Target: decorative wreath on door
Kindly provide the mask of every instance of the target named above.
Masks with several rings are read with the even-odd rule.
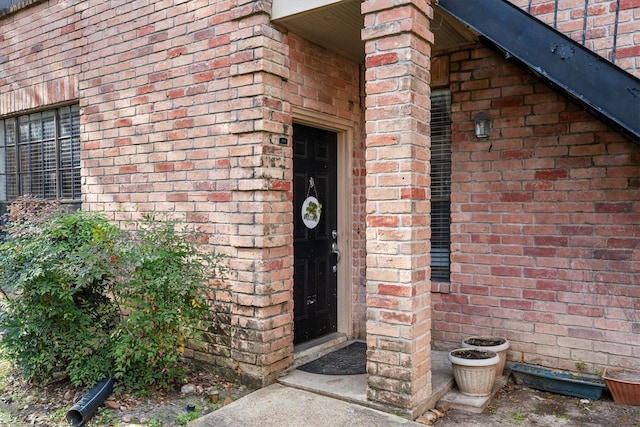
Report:
[[[317,193],[313,177],[309,177],[309,186],[307,192],[307,196],[302,205],[301,214],[303,222],[307,228],[312,229],[316,227],[320,221],[322,210],[322,204],[318,200]]]

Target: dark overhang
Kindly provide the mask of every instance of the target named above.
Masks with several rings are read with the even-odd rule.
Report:
[[[437,4],[442,9],[475,31],[483,42],[492,45],[504,54],[505,58],[518,61],[536,75],[548,82],[551,86],[560,90],[634,142],[640,145],[640,79],[627,72],[510,3],[503,0],[439,0]]]

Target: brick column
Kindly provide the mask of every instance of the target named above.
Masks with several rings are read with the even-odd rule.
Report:
[[[373,0],[362,3],[362,11],[365,16],[363,35],[366,45],[366,116],[367,285],[368,399],[398,407],[407,416],[415,418],[424,410],[431,391],[430,352],[430,190],[429,165],[430,151],[429,124],[430,100],[430,55],[433,36],[429,28],[433,13],[429,0]]]
[[[291,119],[289,104],[283,98],[285,92],[283,86],[288,78],[288,48],[284,41],[284,35],[270,27],[270,2],[239,2],[228,11],[236,30],[230,33],[230,47],[229,114],[236,118],[228,126],[230,145],[231,177],[235,184],[231,193],[229,222],[234,231],[230,235],[230,244],[234,250],[232,264],[231,356],[236,370],[245,383],[259,387],[275,382],[276,374],[293,363],[293,309],[292,304],[293,274],[292,207],[291,203],[292,179],[292,147],[278,143],[278,136],[289,135]]]

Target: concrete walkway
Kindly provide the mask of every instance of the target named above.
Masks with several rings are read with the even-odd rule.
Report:
[[[396,416],[357,404],[351,403],[310,392],[285,386],[280,384],[275,384],[254,392],[232,403],[188,424],[191,427],[330,427],[393,427],[397,426],[416,427],[424,425]]]
[[[271,427],[302,427],[403,426],[425,426],[389,413],[389,407],[367,400],[367,374],[338,376],[313,374],[295,369],[278,380],[279,384],[272,385],[252,393],[189,424],[192,427]],[[432,351],[432,394],[427,403],[427,408],[434,408],[438,402],[445,402],[448,408],[461,410],[468,413],[481,413],[490,402],[491,397],[471,397],[462,395],[455,389],[451,365],[447,358],[447,351]],[[323,346],[318,346],[296,353],[297,366],[348,344],[346,340],[342,339],[338,343],[329,341]],[[502,387],[508,379],[504,376],[497,380],[494,391]]]

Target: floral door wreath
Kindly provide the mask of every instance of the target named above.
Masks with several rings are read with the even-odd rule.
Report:
[[[307,196],[302,205],[301,214],[303,222],[307,228],[314,229],[320,221],[322,209],[322,204],[318,201],[318,197],[313,177],[309,177],[309,186],[307,192]]]

